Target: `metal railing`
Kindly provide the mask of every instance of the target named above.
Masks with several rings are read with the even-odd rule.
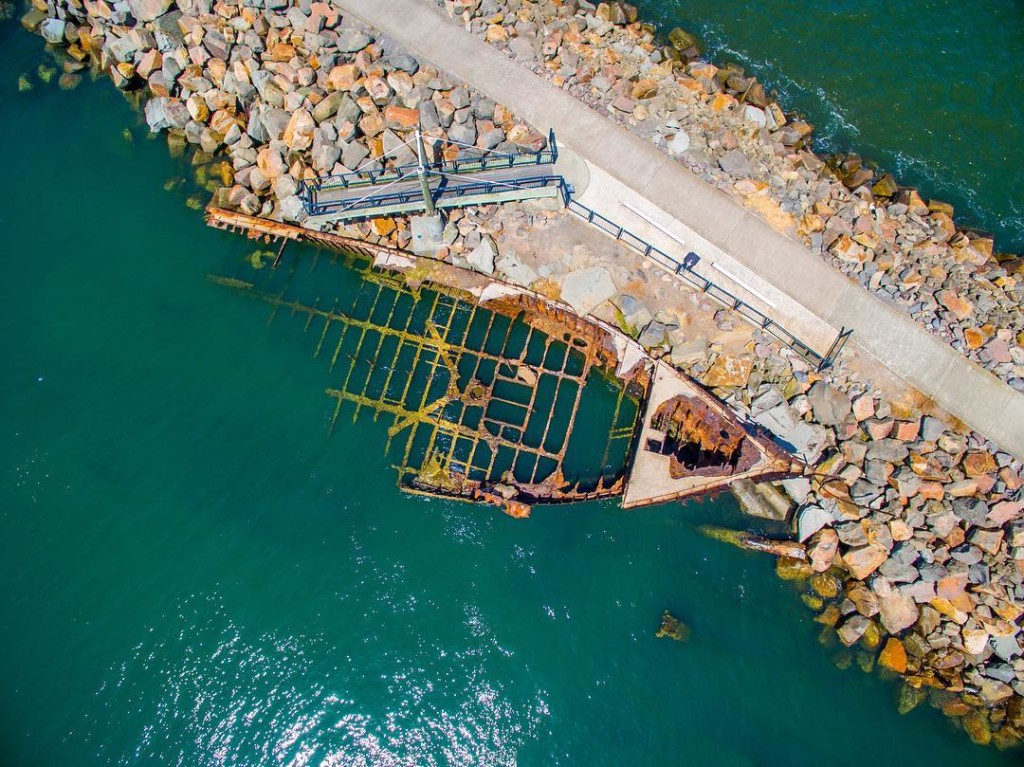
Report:
[[[557,162],[558,152],[553,131],[550,131],[546,148],[537,152],[524,152],[512,154],[480,151],[486,153],[476,156],[427,164],[427,170],[436,173],[467,173],[535,165],[552,165]],[[396,181],[405,178],[415,176],[419,168],[417,162],[391,168],[375,168],[343,174],[324,176],[302,182],[301,197],[315,203],[315,192],[341,188],[355,188]]]
[[[809,363],[821,370],[831,366],[850,332],[840,331],[842,344],[838,338],[824,357],[776,321],[711,280],[694,272],[689,261],[682,261],[652,245],[614,222],[565,194],[566,206],[571,212],[602,230],[617,240],[673,272],[691,285],[726,307],[734,311],[747,321],[766,332],[792,349]]]
[[[435,203],[440,207],[446,207],[445,203],[458,198],[482,193],[506,190],[533,189],[556,186],[564,196],[565,181],[561,176],[543,175],[517,179],[503,180],[497,183],[484,180],[476,180],[469,182],[453,182],[447,179],[435,189]],[[331,214],[355,214],[373,209],[396,205],[403,205],[424,200],[422,191],[417,188],[410,190],[400,190],[367,196],[355,201],[342,200],[322,202],[311,201],[307,208],[310,215],[315,216]]]

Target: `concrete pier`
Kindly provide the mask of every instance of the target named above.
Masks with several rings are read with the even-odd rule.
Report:
[[[683,252],[680,239],[705,260],[721,267],[714,279],[824,351],[841,326],[854,331],[849,344],[870,355],[902,380],[936,402],[943,409],[1018,458],[1024,458],[1024,396],[919,326],[913,319],[840,274],[798,242],[777,232],[761,219],[656,149],[448,20],[421,0],[338,0],[341,7],[441,69],[461,79],[542,130],[554,129],[560,141],[587,163],[591,178],[580,200],[589,207],[624,224],[656,246],[670,252]]]

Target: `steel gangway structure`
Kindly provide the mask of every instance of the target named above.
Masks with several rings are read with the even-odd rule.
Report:
[[[416,141],[419,162],[386,168],[382,167],[385,157],[372,158],[360,168],[348,173],[321,177],[303,182],[299,195],[311,223],[343,222],[400,215],[433,214],[435,210],[545,198],[567,199],[567,185],[564,178],[554,170],[558,155],[554,134],[549,134],[547,146],[541,151],[508,153],[491,151],[449,140],[445,143],[459,149],[459,156],[449,160],[428,161],[418,130],[414,137],[392,150],[392,154]]]

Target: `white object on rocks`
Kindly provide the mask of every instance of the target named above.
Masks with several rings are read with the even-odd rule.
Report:
[[[746,105],[744,108],[744,118],[760,127],[766,127],[767,123],[767,119],[764,111],[757,107],[750,105]]]
[[[673,154],[681,154],[687,151],[691,142],[690,136],[686,132],[680,131],[674,137],[668,144],[669,151]]]

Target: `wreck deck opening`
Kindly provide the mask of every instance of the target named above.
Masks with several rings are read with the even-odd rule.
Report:
[[[390,416],[387,453],[402,489],[467,498],[478,488],[490,491],[514,485],[517,497],[529,501],[575,500],[620,494],[635,433],[641,392],[615,377],[591,347],[593,341],[570,332],[554,333],[552,319],[503,304],[485,307],[457,288],[413,280],[375,267],[359,255],[329,252],[301,244],[289,250],[278,269],[269,268],[269,259],[254,257],[230,263],[210,279],[270,305],[268,331],[292,339],[300,336],[326,369],[325,392],[335,401],[329,420],[332,434],[345,418]]]

